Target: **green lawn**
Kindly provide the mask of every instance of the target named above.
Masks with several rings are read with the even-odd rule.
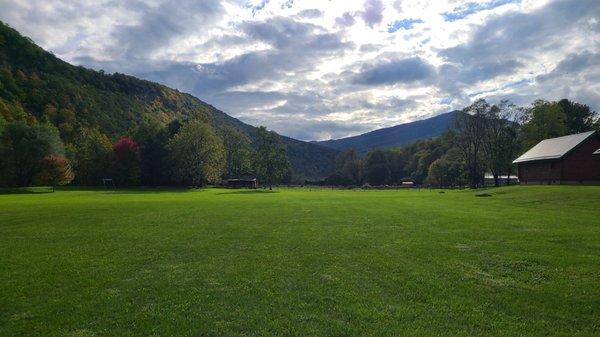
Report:
[[[473,191],[425,191],[279,190],[274,192],[218,189],[191,190],[72,191],[0,195],[0,336],[474,336],[600,336],[600,187],[517,186],[490,190],[493,197],[476,197]]]

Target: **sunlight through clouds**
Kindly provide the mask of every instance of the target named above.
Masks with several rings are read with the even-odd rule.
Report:
[[[559,99],[564,97],[580,101],[598,110],[600,106],[600,66],[596,60],[600,51],[600,2],[593,0],[561,0],[549,1],[515,0],[458,1],[360,0],[303,1],[275,0],[138,1],[91,1],[78,4],[68,1],[0,1],[0,19],[32,38],[37,43],[69,62],[109,72],[123,72],[165,84],[190,93],[232,115],[252,124],[263,124],[283,134],[305,140],[319,140],[347,136],[460,108],[481,97],[496,100],[507,98],[518,104],[528,104],[535,98]]]

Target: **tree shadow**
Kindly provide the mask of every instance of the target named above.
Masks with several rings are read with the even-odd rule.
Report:
[[[178,187],[132,187],[128,188],[104,189],[100,189],[97,191],[103,191],[107,194],[151,194],[174,193],[182,193],[199,192],[203,192],[207,190],[207,188],[200,188]]]
[[[264,190],[252,189],[248,189],[246,190],[232,190],[232,191],[216,193],[216,195],[223,195],[242,194],[264,194],[279,193],[278,191],[272,190]]]
[[[203,191],[211,187],[200,188],[169,186],[139,186],[110,188],[99,186],[62,186],[56,188],[56,191],[63,191],[67,192],[71,191],[84,192],[95,192],[107,194],[143,194],[166,193],[173,193],[192,192]]]
[[[53,189],[50,187],[20,187],[16,188],[0,188],[0,195],[22,194],[38,194],[53,193]]]

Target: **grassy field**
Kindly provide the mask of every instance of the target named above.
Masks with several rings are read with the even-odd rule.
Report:
[[[404,191],[280,190],[274,192],[214,189],[196,190],[68,191],[0,195],[0,336],[470,336],[600,336],[600,187],[517,186],[491,190],[492,197],[476,197],[473,191]]]

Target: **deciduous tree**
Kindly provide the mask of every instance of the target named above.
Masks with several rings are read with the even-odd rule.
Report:
[[[38,173],[43,158],[48,155],[58,154],[61,155],[64,153],[64,148],[57,129],[50,125],[42,124],[29,125],[22,121],[14,121],[6,124],[0,138],[0,179],[4,185],[17,186],[30,186],[33,182],[33,178]]]
[[[565,115],[566,128],[567,134],[582,133],[593,129],[598,119],[598,115],[595,111],[591,110],[589,106],[571,101],[567,99],[563,99],[557,102],[557,104],[562,110]]]
[[[69,162],[64,156],[56,155],[48,155],[42,159],[39,172],[36,175],[35,180],[37,185],[47,185],[52,186],[54,192],[55,186],[65,185],[73,181],[74,175]]]
[[[387,152],[383,150],[375,150],[368,153],[365,162],[365,178],[368,183],[372,185],[384,185],[390,183],[391,172],[387,154]]]
[[[224,174],[226,178],[233,178],[238,177],[243,173],[252,169],[252,157],[253,151],[250,145],[250,141],[247,136],[236,129],[231,127],[224,127],[219,133],[223,141],[226,157],[226,162]]]
[[[113,146],[114,157],[113,168],[113,173],[117,184],[126,185],[135,185],[139,184],[140,178],[140,151],[139,146],[131,137],[121,137]]]
[[[140,160],[141,182],[144,185],[150,185],[154,186],[161,185],[167,185],[169,182],[169,169],[167,145],[169,140],[169,130],[159,122],[152,119],[142,121],[132,133],[134,138],[139,145],[142,156]]]
[[[362,160],[354,150],[349,150],[339,155],[336,159],[336,169],[342,179],[348,182],[353,185],[361,185],[363,181],[364,171],[364,164]]]
[[[441,187],[448,187],[459,186],[463,184],[462,176],[464,164],[460,158],[460,154],[457,149],[451,149],[444,155],[436,160],[429,166],[428,175],[426,180],[428,184]]]
[[[483,174],[486,166],[482,163],[483,151],[484,125],[485,112],[488,107],[486,100],[477,100],[470,106],[462,110],[462,113],[458,114],[454,122],[454,128],[455,132],[454,143],[461,153],[468,173],[470,187],[475,188],[483,184]]]
[[[177,134],[168,142],[168,147],[170,162],[172,169],[173,180],[177,183],[198,186],[202,186],[209,183],[217,182],[220,178],[225,166],[225,152],[222,141],[209,126],[209,125],[201,121],[195,120],[183,125]]]
[[[100,185],[103,178],[110,178],[110,168],[114,156],[111,143],[108,137],[97,129],[82,128],[75,138],[73,154],[73,166],[75,173],[74,183],[79,185],[90,186]]]
[[[534,102],[533,107],[527,111],[524,117],[525,122],[523,125],[523,137],[522,141],[523,151],[527,150],[542,140],[549,138],[559,137],[567,134],[568,130],[566,123],[567,118],[561,106],[555,103],[542,100]]]
[[[287,157],[286,149],[279,135],[273,131],[268,131],[264,126],[258,127],[257,136],[257,149],[255,166],[259,179],[272,190],[272,185],[277,183],[283,179],[289,170],[289,163]]]

